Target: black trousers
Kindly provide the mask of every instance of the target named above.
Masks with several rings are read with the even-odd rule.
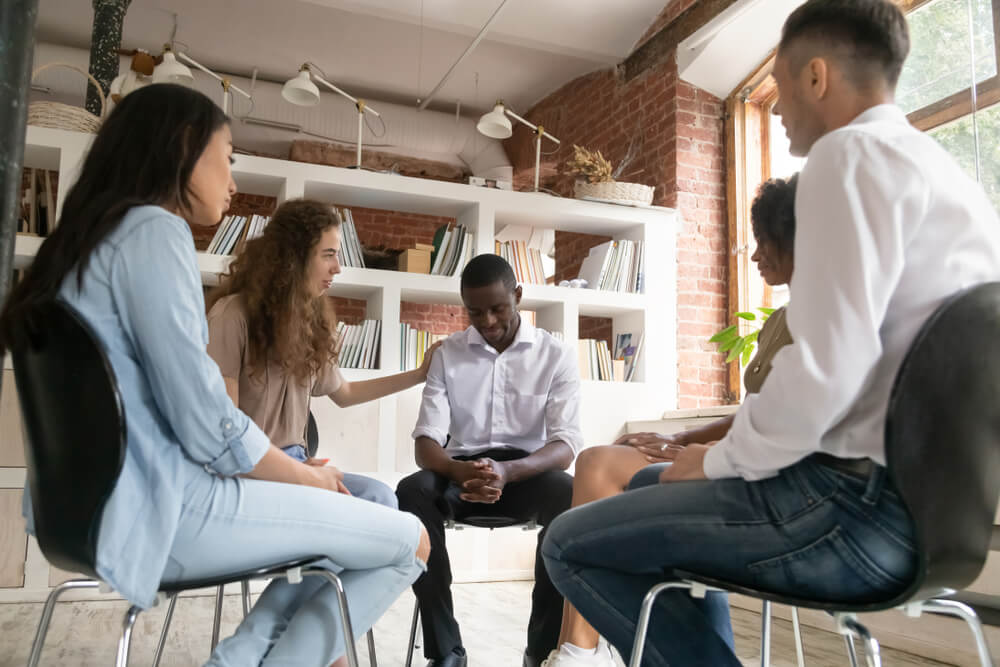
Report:
[[[527,636],[527,654],[539,660],[544,659],[557,645],[561,622],[563,599],[551,582],[545,569],[540,550],[547,527],[554,518],[570,507],[572,495],[572,477],[563,471],[548,471],[530,479],[505,485],[500,499],[494,504],[465,502],[459,498],[460,488],[450,480],[427,470],[422,470],[401,480],[397,488],[400,510],[411,512],[421,519],[429,534],[431,549],[427,570],[414,584],[413,589],[419,605],[423,630],[425,658],[434,659],[443,657],[462,644],[458,623],[455,619],[451,592],[452,574],[446,549],[444,523],[447,518],[459,521],[468,516],[502,516],[524,521],[533,520],[545,527],[539,534],[535,562],[535,584],[532,595],[532,607]],[[456,457],[459,461],[487,457],[500,461],[526,457],[526,452],[507,449],[494,449],[469,457]]]

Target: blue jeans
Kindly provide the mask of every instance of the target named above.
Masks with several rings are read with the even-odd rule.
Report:
[[[376,503],[394,509],[398,509],[398,500],[394,491],[387,485],[377,480],[362,475],[351,473],[344,473],[343,483],[354,497]],[[283,447],[282,451],[297,461],[304,462],[307,458],[306,448],[297,444]]]
[[[357,498],[311,487],[239,478],[223,478],[204,475],[190,485],[163,580],[212,576],[315,555],[327,557],[328,567],[339,575],[345,587],[354,631],[361,637],[426,568],[415,555],[422,524],[412,515]],[[207,664],[216,667],[243,667],[253,665],[308,667],[326,666],[345,653],[338,603],[333,587],[321,577],[307,577],[298,585],[279,578],[270,583],[234,635],[220,642]]]
[[[885,598],[905,588],[915,575],[917,562],[912,521],[881,467],[867,479],[823,465],[810,458],[781,471],[777,476],[756,482],[733,479],[656,484],[575,508],[555,519],[541,548],[549,574],[558,589],[605,638],[615,645],[627,662],[629,658],[643,595],[672,569],[681,569],[780,594],[831,601],[857,602]],[[741,665],[731,648],[717,630],[718,621],[684,591],[668,591],[660,595],[653,612],[643,665]]]

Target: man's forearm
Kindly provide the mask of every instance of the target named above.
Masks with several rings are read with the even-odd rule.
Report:
[[[438,442],[426,436],[421,436],[415,439],[415,460],[418,466],[422,469],[428,470],[445,477],[452,478],[452,467],[453,461]]]
[[[562,441],[552,441],[526,457],[501,462],[505,472],[504,478],[506,482],[515,482],[534,477],[544,472],[552,470],[566,470],[572,462],[574,457],[573,449],[566,443]]]

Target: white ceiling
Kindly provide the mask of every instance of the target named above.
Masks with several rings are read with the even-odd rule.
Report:
[[[256,67],[259,78],[279,82],[291,77],[305,60],[316,62],[332,81],[355,95],[413,105],[436,85],[503,0],[132,0],[125,19],[122,44],[126,48],[140,47],[156,53],[169,38],[177,15],[177,47],[211,69],[249,77]],[[670,0],[508,0],[490,31],[435,97],[432,108],[454,112],[456,101],[461,101],[463,114],[483,113],[498,97],[522,112],[575,77],[621,62]],[[92,22],[92,3],[81,0],[39,0],[38,41],[88,48]]]

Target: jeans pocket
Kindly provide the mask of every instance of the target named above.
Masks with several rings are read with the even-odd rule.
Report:
[[[750,563],[748,569],[755,579],[755,585],[763,589],[790,596],[823,601],[855,601],[876,599],[899,591],[906,583],[887,572],[869,557],[866,553],[841,527],[837,526],[810,544],[781,555]]]

